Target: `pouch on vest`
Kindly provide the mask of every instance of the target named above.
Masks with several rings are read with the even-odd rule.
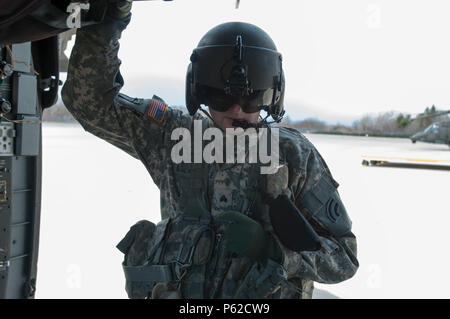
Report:
[[[159,263],[171,265],[173,272],[173,281],[179,282],[179,291],[184,298],[205,298],[205,282],[207,279],[207,268],[211,259],[214,248],[215,240],[215,232],[209,222],[201,222],[197,219],[190,220],[189,218],[180,217],[172,222],[164,243],[163,250]]]
[[[126,236],[117,246],[125,255],[123,266],[126,279],[126,288],[129,298],[150,298],[153,288],[159,283],[173,283],[177,285],[181,294],[194,298],[204,298],[203,283],[206,273],[206,267],[210,259],[214,247],[215,233],[209,225],[181,218],[172,219],[168,218],[155,225],[147,221],[142,221],[132,227]]]
[[[144,220],[140,221],[131,227],[127,234],[116,247],[125,255],[124,260],[122,265],[125,273],[126,281],[126,290],[129,298],[135,298],[139,299],[146,298],[150,295],[156,280],[161,281],[165,281],[161,279],[171,280],[171,273],[169,267],[149,265],[149,261],[154,258],[154,255],[163,240],[169,220],[165,219],[156,225],[150,221]]]

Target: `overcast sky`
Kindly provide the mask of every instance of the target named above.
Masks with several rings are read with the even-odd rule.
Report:
[[[296,119],[319,117],[328,121],[350,122],[364,114],[394,110],[402,112],[417,113],[434,104],[440,109],[450,109],[450,18],[450,0],[387,0],[379,1],[357,0],[241,0],[239,9],[235,9],[235,0],[175,0],[171,2],[155,1],[134,3],[131,22],[121,39],[120,57],[123,63],[121,68],[126,84],[123,92],[148,98],[157,93],[170,104],[184,105],[184,81],[190,55],[201,37],[211,28],[220,23],[231,21],[242,21],[256,24],[270,34],[283,56],[283,65],[286,77],[286,91],[285,104],[289,117]]]

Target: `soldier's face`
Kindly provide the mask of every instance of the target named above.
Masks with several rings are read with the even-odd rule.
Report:
[[[257,123],[259,116],[260,111],[253,113],[245,113],[239,104],[235,104],[228,109],[228,110],[224,112],[220,112],[210,108],[209,109],[211,116],[216,124],[217,125],[224,130],[227,128],[235,128],[232,124],[233,120],[244,120],[250,123]]]

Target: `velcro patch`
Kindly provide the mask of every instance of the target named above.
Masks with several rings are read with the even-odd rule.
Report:
[[[152,99],[150,106],[147,113],[150,118],[152,118],[158,122],[162,122],[163,118],[167,108],[167,104],[158,100],[154,99]]]

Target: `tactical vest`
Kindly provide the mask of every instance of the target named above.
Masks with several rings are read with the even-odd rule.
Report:
[[[222,235],[224,226],[214,220],[213,215],[214,209],[208,210],[208,199],[205,190],[209,188],[206,184],[210,180],[208,164],[181,164],[177,166],[175,175],[180,189],[180,205],[186,208],[183,213],[174,218],[170,217],[163,220],[156,225],[148,221],[141,221],[132,227],[118,247],[125,255],[123,266],[126,278],[126,290],[130,298],[266,298],[276,292],[286,280],[286,273],[283,267],[270,259],[264,263],[254,262],[244,256],[235,256],[224,253]],[[253,187],[247,198],[253,201],[259,201],[257,187]],[[252,209],[245,202],[236,203],[246,213]]]
[[[286,279],[286,272],[283,267],[270,259],[263,263],[255,262],[244,256],[237,256],[225,252],[223,233],[226,226],[216,221],[213,217],[220,212],[233,211],[258,219],[259,208],[257,203],[261,203],[265,187],[265,180],[259,172],[259,164],[214,163],[210,164],[204,163],[196,164],[171,164],[170,168],[173,172],[176,197],[173,206],[176,213],[154,226],[148,221],[142,221],[134,226],[118,246],[125,255],[123,266],[126,278],[126,290],[130,298],[265,298],[275,293]],[[211,127],[212,123],[203,120],[202,130]],[[192,159],[196,148],[192,147]],[[261,217],[259,223],[265,224]]]

